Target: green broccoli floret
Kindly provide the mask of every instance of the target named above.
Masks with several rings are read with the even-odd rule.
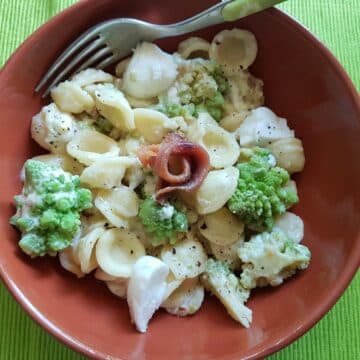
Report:
[[[309,249],[305,246],[290,240],[282,230],[277,229],[270,233],[265,232],[252,237],[248,242],[244,242],[238,249],[238,254],[243,263],[240,282],[244,288],[251,289],[260,286],[267,286],[265,285],[277,286],[281,284],[283,280],[293,275],[299,269],[306,269],[309,264],[311,256]]]
[[[168,92],[166,96],[160,97],[160,104],[156,106],[158,110],[164,112],[170,117],[179,116],[197,116],[201,112],[207,112],[217,121],[221,120],[223,113],[224,95],[228,88],[228,82],[219,65],[212,61],[200,59],[193,59],[186,62],[185,68],[181,73],[173,87]],[[171,96],[175,91],[176,97]]]
[[[171,204],[161,205],[156,202],[156,201],[149,197],[140,202],[139,217],[144,227],[146,232],[150,233],[152,236],[151,242],[154,247],[165,243],[168,241],[173,245],[176,241],[179,233],[187,232],[188,222],[185,214],[177,210]]]
[[[229,200],[227,205],[230,211],[235,214],[251,229],[257,231],[271,230],[275,222],[275,217],[284,213],[286,209],[298,202],[298,197],[295,191],[284,186],[290,178],[287,171],[279,167],[275,167],[275,159],[269,150],[261,148],[255,148],[252,153],[248,161],[237,165],[239,172],[239,176],[237,188],[235,192]]]
[[[35,160],[28,160],[25,164],[25,181],[23,191],[21,195],[15,196],[15,204],[17,208],[17,213],[11,218],[10,223],[16,226],[22,233],[22,237],[19,243],[20,248],[27,254],[32,257],[41,256],[48,254],[52,255],[59,251],[64,249],[70,245],[72,240],[80,227],[80,213],[81,211],[92,207],[92,196],[90,190],[80,187],[80,180],[78,176],[75,176],[60,169]]]
[[[244,326],[248,328],[252,320],[252,311],[243,304],[248,300],[250,294],[249,290],[243,288],[238,279],[230,270],[228,266],[225,262],[219,261],[212,259],[207,259],[205,270],[201,278],[202,282],[207,290],[214,294],[223,304],[229,313],[235,320],[240,322]]]

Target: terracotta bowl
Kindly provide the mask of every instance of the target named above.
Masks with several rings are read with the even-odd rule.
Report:
[[[259,43],[259,55],[252,71],[265,81],[266,104],[279,114],[287,118],[304,144],[307,162],[305,170],[297,179],[301,201],[295,210],[304,220],[306,229],[304,243],[311,248],[313,256],[310,268],[277,288],[256,292],[248,303],[254,312],[254,320],[250,329],[246,330],[233,321],[216,299],[208,298],[201,310],[193,317],[177,318],[160,311],[154,318],[147,333],[143,335],[136,332],[130,322],[126,303],[111,295],[105,286],[90,276],[81,280],[61,269],[56,259],[30,260],[20,252],[17,246],[19,235],[8,223],[8,219],[13,213],[12,196],[20,191],[19,171],[24,161],[40,151],[31,140],[29,130],[32,115],[38,112],[43,103],[33,90],[41,76],[66,44],[91,25],[103,20],[118,16],[131,16],[159,23],[170,23],[187,17],[209,6],[213,0],[170,2],[166,0],[146,1],[85,0],[79,2],[44,25],[27,40],[11,58],[0,75],[0,110],[1,204],[0,233],[1,242],[0,261],[0,272],[5,283],[16,299],[37,322],[66,344],[88,356],[100,359],[171,360],[195,359],[200,360],[216,359],[221,360],[262,358],[292,342],[316,323],[331,307],[343,292],[358,268],[360,257],[360,165],[360,104],[358,95],[344,71],[327,49],[306,30],[288,16],[277,10],[270,10],[235,23],[226,24],[199,32],[198,35],[210,38],[222,28],[242,27],[255,32]],[[170,39],[161,44],[167,51],[174,51],[179,39]]]

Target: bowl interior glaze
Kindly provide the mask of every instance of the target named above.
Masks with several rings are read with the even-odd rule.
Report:
[[[344,290],[359,265],[360,251],[359,231],[360,199],[359,193],[360,171],[358,164],[360,153],[360,109],[358,95],[343,70],[332,56],[318,41],[296,22],[281,12],[273,9],[240,21],[200,31],[196,34],[209,39],[221,29],[237,27],[248,29],[255,33],[259,43],[259,55],[251,71],[265,81],[266,105],[287,119],[303,142],[307,161],[304,172],[296,177],[301,202],[293,210],[305,220],[305,243],[311,249],[313,257],[310,267],[278,288],[256,291],[247,305],[254,310],[254,320],[250,329],[244,329],[231,319],[216,299],[209,297],[201,310],[194,317],[176,318],[161,311],[156,314],[145,336],[136,332],[130,322],[126,303],[112,295],[105,286],[90,276],[80,281],[62,269],[56,259],[30,260],[17,249],[18,234],[8,223],[8,219],[13,213],[12,196],[20,191],[19,171],[24,161],[40,151],[31,139],[29,129],[32,116],[39,111],[42,103],[33,91],[35,85],[51,63],[67,43],[91,25],[103,20],[119,16],[135,17],[158,23],[170,23],[186,18],[214,3],[209,0],[168,2],[164,0],[146,1],[84,0],[53,19],[31,36],[12,57],[0,75],[0,116],[2,188],[0,230],[2,242],[0,254],[0,272],[7,286],[26,311],[45,328],[71,347],[88,355],[101,359],[167,360],[250,359],[261,358],[281,348],[305,332],[332,306]],[[167,51],[174,51],[182,37],[159,42]]]

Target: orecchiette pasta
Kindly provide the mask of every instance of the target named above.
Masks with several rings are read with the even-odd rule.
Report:
[[[298,195],[296,182],[293,180],[289,180],[285,185],[284,187],[289,190],[293,191],[296,195]]]
[[[115,226],[121,228],[128,228],[128,219],[137,215],[138,213],[139,201],[137,196],[135,192],[129,188],[125,186],[121,186],[117,188],[112,190],[102,190],[98,191],[94,202],[99,211],[103,214],[108,221]]]
[[[108,274],[100,268],[97,268],[95,272],[94,273],[94,277],[99,280],[106,282],[115,281],[119,280],[119,282],[123,281],[125,278],[118,277],[112,276]]]
[[[71,82],[81,87],[84,87],[92,84],[103,83],[111,83],[114,81],[114,77],[112,75],[101,70],[100,69],[88,68],[76,74],[71,78]]]
[[[81,237],[79,243],[77,247],[77,256],[79,260],[80,266],[82,272],[87,274],[96,269],[98,265],[96,260],[95,251],[94,252],[96,243],[100,237],[105,231],[105,227],[96,227],[91,231],[87,234],[85,236]]]
[[[249,114],[250,113],[246,110],[241,110],[238,112],[232,112],[224,117],[220,122],[219,124],[226,130],[230,132],[234,132],[242,123]]]
[[[74,258],[73,249],[69,247],[59,253],[59,260],[62,267],[66,270],[74,274],[79,278],[85,276],[80,267],[76,262]]]
[[[238,169],[234,167],[229,167],[222,170],[218,170],[210,171],[200,187],[193,197],[194,205],[199,214],[208,214],[216,211],[223,207],[233,194],[236,188],[238,179]]]
[[[239,71],[237,75],[228,78],[229,88],[228,94],[225,99],[225,107],[226,113],[233,112],[239,112],[248,111],[256,108],[263,105],[264,103],[263,84],[262,80],[258,79],[251,74],[246,70],[244,71]]]
[[[93,230],[97,228],[109,228],[110,226],[107,219],[99,212],[96,212],[95,214],[88,216],[84,216],[81,218],[82,230],[82,234],[85,235],[89,233]]]
[[[80,178],[81,182],[92,188],[99,188],[110,189],[121,185],[126,172],[129,168],[138,165],[138,161],[136,158],[127,156],[118,156],[116,157],[99,159],[92,164],[83,171]]]
[[[305,163],[305,159],[304,152],[301,140],[297,138],[286,138],[275,141],[269,145],[269,148],[272,152],[275,157],[276,157],[277,165],[287,170],[291,174],[296,172],[300,172],[303,170]]]
[[[124,281],[107,281],[106,284],[111,293],[122,299],[126,299],[127,293],[128,284],[128,280],[126,279],[122,280]]]
[[[120,140],[118,144],[121,150],[121,154],[124,155],[132,155],[137,156],[138,151],[141,146],[146,144],[145,140],[141,137],[125,137]]]
[[[293,213],[289,212],[285,212],[284,214],[277,218],[276,222],[275,223],[275,228],[279,228],[280,229],[293,241],[299,243],[303,239],[304,235],[304,225],[303,221],[300,217]]]
[[[85,111],[90,113],[94,108],[95,104],[93,98],[77,84],[71,81],[66,81],[61,83],[53,89],[51,91],[51,96],[55,103],[61,111],[71,113],[77,114],[81,113]]]
[[[181,285],[184,280],[182,279],[177,279],[171,271],[169,271],[166,281],[167,287],[164,296],[164,301],[166,301],[173,292]]]
[[[140,332],[145,332],[152,315],[160,307],[177,316],[191,315],[201,307],[204,299],[204,288],[219,298],[232,317],[246,327],[252,322],[252,311],[244,305],[253,286],[277,285],[296,271],[308,267],[310,253],[306,247],[298,244],[304,236],[304,222],[296,214],[284,211],[298,200],[296,183],[286,175],[304,170],[305,159],[302,143],[288,126],[287,121],[264,106],[263,82],[248,71],[257,56],[257,42],[253,34],[246,30],[235,29],[221,31],[209,42],[195,36],[179,43],[177,53],[167,54],[154,44],[147,42],[138,44],[132,56],[119,62],[113,75],[97,69],[84,69],[51,90],[53,102],[45,107],[32,119],[31,134],[35,141],[52,153],[35,157],[24,165],[20,175],[24,185],[23,191],[15,199],[17,212],[10,222],[22,232],[19,248],[32,257],[58,254],[62,267],[80,277],[93,272],[96,279],[105,283],[113,294],[127,301],[132,321]],[[268,280],[269,269],[276,274],[276,282]],[[287,264],[281,272],[275,271],[285,259]],[[254,279],[259,269],[264,275]],[[256,234],[245,241],[245,235]],[[283,178],[290,179],[284,186]]]
[[[131,233],[126,230],[116,229],[110,229],[103,233],[102,235],[98,240],[96,246],[96,257],[99,267],[108,274],[115,277],[129,278],[132,272],[132,268],[138,258],[145,255],[145,251],[144,247],[134,234]]]
[[[67,143],[74,137],[76,130],[76,125],[73,117],[69,114],[60,112],[55,104],[51,103],[50,105],[43,107],[39,114],[35,115],[32,120],[31,131],[32,138],[42,147],[54,153],[65,153]]]
[[[169,245],[164,246],[161,252],[160,258],[168,265],[171,271],[174,275],[176,279],[192,278],[197,276],[203,272],[205,267],[205,263],[207,259],[207,256],[202,246],[199,242],[189,239],[185,239],[184,241],[178,242],[173,246]]]
[[[210,58],[222,66],[224,73],[228,76],[236,75],[239,71],[247,69],[255,60],[257,53],[257,42],[255,37],[250,31],[239,29],[233,29],[231,30],[223,30],[214,37],[210,49]]]
[[[127,95],[127,99],[132,108],[144,108],[152,106],[156,104],[158,100],[157,98],[140,99],[132,96]]]
[[[121,91],[111,84],[107,84],[105,85],[93,85],[92,88],[87,87],[86,90],[92,92],[94,97],[96,107],[99,113],[111,122],[115,127],[125,131],[133,130],[135,127],[134,120],[134,116],[132,110],[128,101],[124,95]],[[93,88],[93,92],[89,90]]]
[[[228,132],[222,128],[214,121],[208,113],[201,113],[198,119],[189,126],[187,133],[189,139],[200,144],[208,151],[210,159],[210,165],[215,168],[221,168],[233,165],[239,157],[240,152],[240,148],[236,140],[234,135]]]
[[[199,223],[199,230],[202,235],[212,243],[222,246],[230,245],[235,242],[240,238],[243,233],[244,229],[244,224],[234,215],[230,211],[225,208],[222,208],[217,211],[213,213],[205,215]]]
[[[116,65],[115,69],[115,73],[118,78],[122,78],[123,75],[126,69],[130,62],[131,58],[127,58],[122,60]]]
[[[150,109],[138,108],[133,111],[134,115],[136,129],[140,134],[147,142],[155,144],[160,143],[166,134],[170,131],[176,129],[176,123],[170,120],[167,116],[160,112]]]
[[[69,155],[76,159],[80,162],[86,165],[90,165],[96,161],[100,159],[108,158],[118,156],[120,149],[115,141],[109,137],[98,132],[93,130],[83,130],[76,135],[67,145],[66,149]]]
[[[207,59],[209,57],[210,43],[207,41],[201,38],[197,37],[191,37],[179,43],[177,52],[181,55],[181,57],[185,59],[194,58],[198,57]]]
[[[211,250],[211,253],[215,259],[226,262],[231,269],[236,269],[236,270],[240,269],[241,265],[241,261],[238,255],[238,249],[244,241],[244,235],[242,234],[235,242],[228,245],[219,245],[212,242],[208,242]]]
[[[199,282],[199,278],[190,278],[184,280],[180,286],[162,303],[162,307],[164,307],[168,313],[178,316],[185,316],[193,314],[199,310],[203,302],[205,295],[204,288]]]
[[[132,190],[138,187],[144,181],[145,177],[145,175],[142,167],[138,159],[136,159],[136,162],[132,165],[127,168],[124,177],[125,186],[126,185]]]

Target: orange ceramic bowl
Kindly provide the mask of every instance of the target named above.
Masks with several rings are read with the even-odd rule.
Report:
[[[255,292],[248,304],[254,310],[254,320],[251,328],[247,330],[231,319],[216,299],[208,298],[200,311],[194,317],[176,318],[161,311],[156,314],[146,335],[137,333],[130,323],[126,302],[111,295],[104,285],[89,276],[85,279],[79,280],[61,268],[56,259],[44,259],[30,260],[20,252],[17,246],[19,235],[8,223],[8,219],[13,213],[12,196],[20,191],[19,171],[24,161],[40,151],[31,139],[29,130],[31,117],[40,110],[42,102],[33,89],[50,64],[68,42],[90,26],[102,20],[122,16],[131,16],[158,23],[170,23],[187,17],[211,5],[211,0],[172,2],[165,0],[147,1],[83,0],[51,20],[31,36],[10,59],[0,75],[0,104],[1,170],[0,271],[5,283],[16,299],[35,320],[60,340],[74,349],[96,359],[177,360],[193,359],[200,360],[216,359],[221,360],[262,358],[292,342],[317,322],[330,308],[343,292],[359,266],[360,254],[360,165],[360,105],[358,95],[344,71],[331,54],[310,33],[289,17],[277,10],[270,10],[235,23],[230,23],[201,31],[198,35],[210,38],[222,28],[242,27],[255,32],[259,43],[259,54],[252,71],[265,82],[266,104],[287,119],[303,142],[307,161],[305,171],[296,177],[301,201],[294,210],[304,219],[306,229],[304,243],[311,249],[313,256],[310,268],[299,274],[280,287]],[[179,39],[170,39],[161,44],[167,51],[174,51]]]

